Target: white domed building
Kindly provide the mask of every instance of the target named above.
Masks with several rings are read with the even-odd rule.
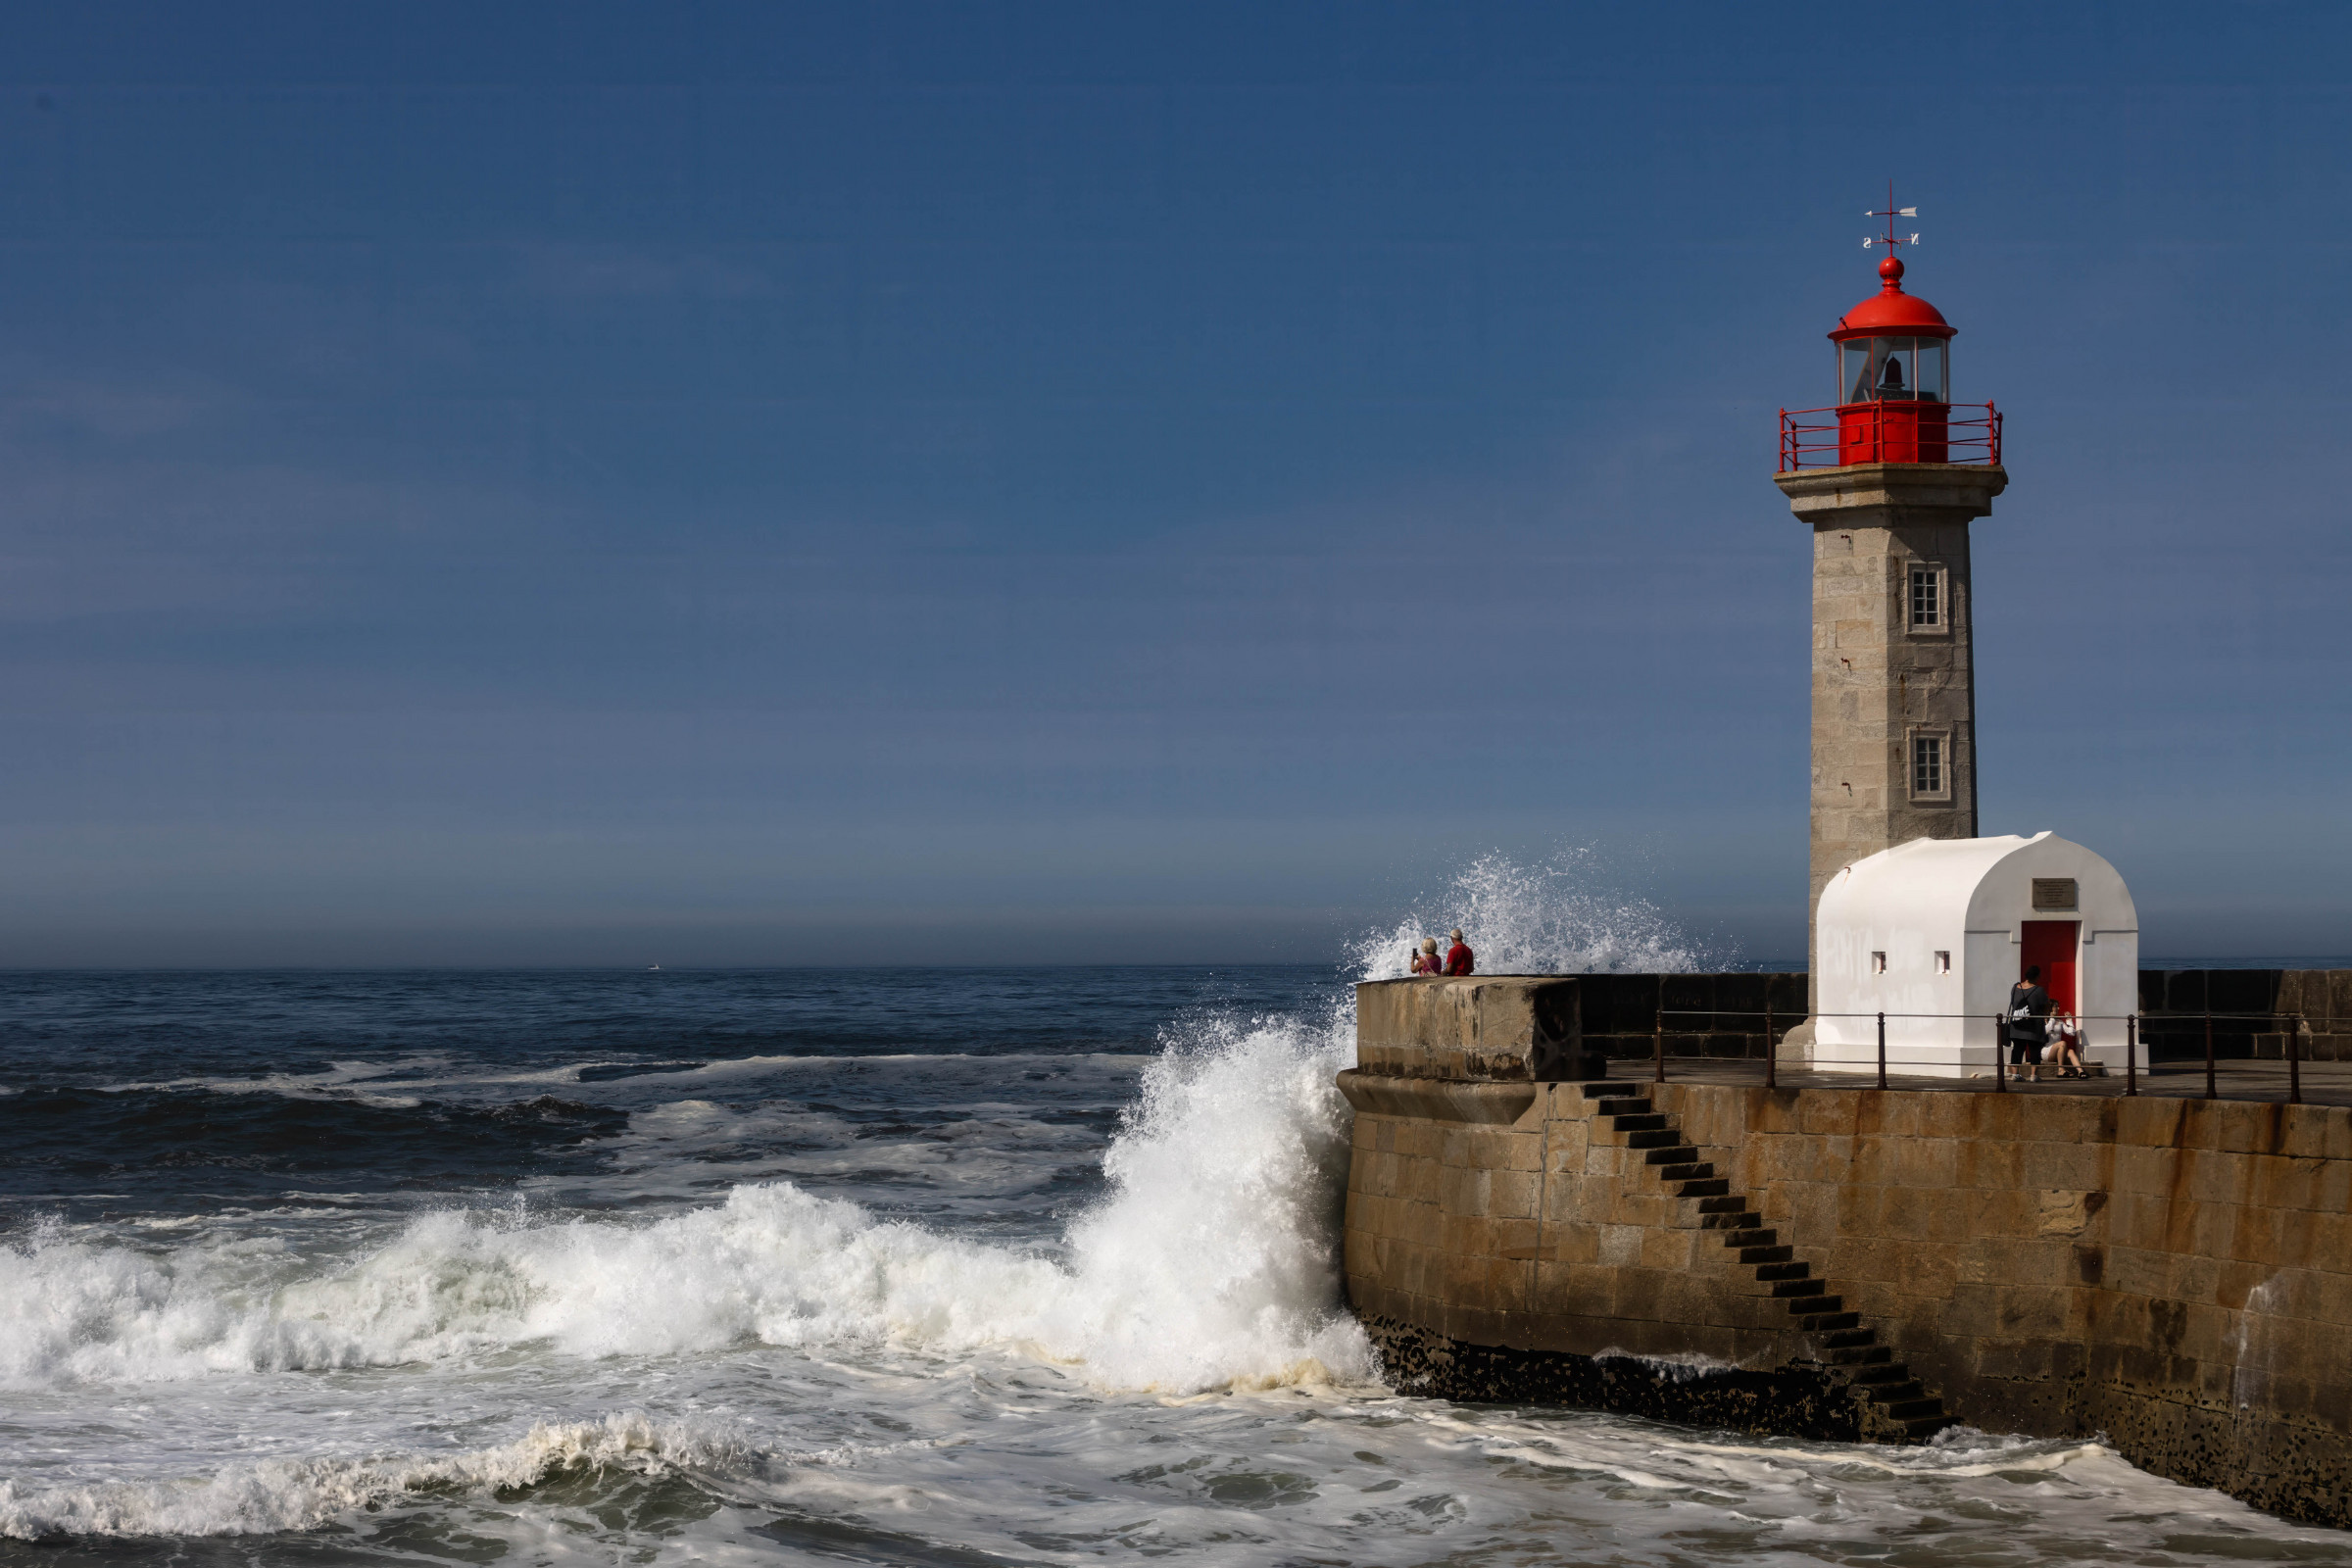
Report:
[[[1989,1076],[2007,1052],[1999,1020],[2025,968],[2036,965],[2056,1010],[2082,1020],[2086,1061],[2123,1070],[2127,1016],[2137,1008],[2138,930],[2135,906],[2121,876],[2105,858],[2080,845],[2045,832],[2027,838],[1916,839],[1856,860],[1832,876],[1817,905],[1817,1009],[1811,1064],[1820,1070],[1877,1071],[1879,1014],[1886,1017],[1887,1070],[1897,1075]]]

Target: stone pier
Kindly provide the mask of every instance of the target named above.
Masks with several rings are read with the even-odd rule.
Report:
[[[1339,1080],[1356,1112],[1344,1242],[1348,1295],[1403,1386],[1461,1399],[1553,1400],[1762,1432],[1891,1442],[1921,1441],[1951,1423],[2047,1437],[2103,1435],[2135,1464],[2293,1518],[2352,1527],[2352,1108],[2087,1096],[1631,1083],[1593,1079],[1575,977],[1388,981],[1358,988],[1359,1065]]]

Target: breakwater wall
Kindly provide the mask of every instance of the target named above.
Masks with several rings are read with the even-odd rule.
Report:
[[[2223,969],[2141,969],[2137,992],[2148,1060],[2182,1060],[2203,1056],[2206,1011],[2220,1015],[2213,1027],[2216,1055],[2228,1059],[2283,1057],[2287,1030],[2298,1031],[2304,1060],[2352,1060],[2352,970]],[[1666,1054],[1677,1058],[1756,1059],[1765,1054],[1767,1034],[1776,1043],[1806,1016],[1806,976],[1802,971],[1723,973],[1624,973],[1576,976],[1576,1028],[1587,1050],[1621,1059],[1651,1054],[1660,1023],[1664,1023]]]
[[[2151,1060],[2187,1059],[2203,1053],[2203,1013],[2220,1014],[2214,1028],[2216,1056],[2272,1058],[2284,1056],[2286,1031],[2299,1033],[2301,1054],[2306,1060],[2352,1060],[2352,970],[2242,969],[2166,970],[2142,969],[2139,976],[2139,1004]]]
[[[1376,982],[1358,988],[1359,1065],[1340,1078],[1355,1113],[1344,1262],[1350,1299],[1403,1385],[1466,1399],[1549,1399],[1759,1431],[1895,1442],[1921,1440],[1951,1423],[2050,1437],[2102,1434],[2137,1465],[2296,1518],[2352,1527],[2352,1370],[2341,1350],[2352,1325],[2352,1111],[2345,1107],[2035,1094],[1613,1083],[1592,1080],[1577,977]]]

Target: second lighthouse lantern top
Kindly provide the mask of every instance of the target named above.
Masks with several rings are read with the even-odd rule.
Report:
[[[1781,470],[1870,463],[1999,464],[2001,416],[1991,404],[1962,405],[1952,403],[1951,341],[1957,331],[1935,306],[1901,287],[1906,269],[1895,250],[1918,239],[1894,234],[1891,218],[1912,215],[1916,209],[1887,209],[1888,231],[1864,243],[1886,248],[1878,268],[1882,288],[1845,313],[1828,335],[1835,346],[1838,390],[1832,407],[1782,413]]]

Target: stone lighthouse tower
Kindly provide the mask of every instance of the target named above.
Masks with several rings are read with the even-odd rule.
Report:
[[[1997,409],[1952,403],[1951,324],[1927,301],[1904,291],[1898,239],[1889,203],[1887,233],[1865,246],[1885,245],[1880,291],[1849,310],[1831,332],[1838,389],[1834,407],[1783,413],[1778,484],[1813,536],[1808,968],[1818,978],[1817,922],[1821,894],[1830,877],[1856,859],[1917,838],[1971,838],[1978,835],[1970,525],[2005,487]]]

